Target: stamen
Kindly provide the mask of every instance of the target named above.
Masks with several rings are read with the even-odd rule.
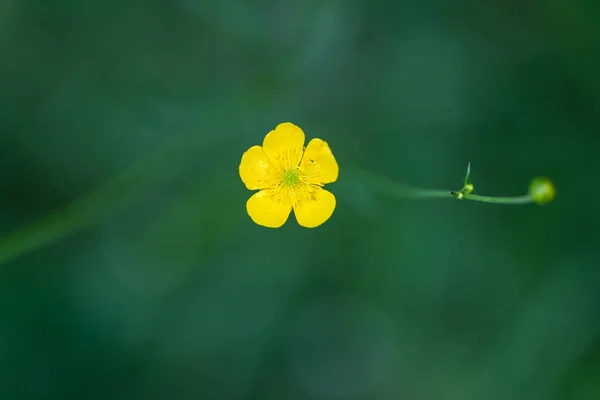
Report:
[[[293,188],[295,186],[300,182],[300,178],[297,168],[292,168],[294,169],[286,170],[283,174],[282,183],[288,186]]]

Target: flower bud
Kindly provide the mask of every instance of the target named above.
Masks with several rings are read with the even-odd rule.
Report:
[[[472,194],[474,190],[474,185],[471,183],[467,183],[464,187],[462,191],[465,194]]]
[[[556,191],[554,186],[551,181],[547,178],[543,177],[537,177],[532,180],[530,184],[528,193],[534,202],[540,205],[546,204],[552,201],[556,195]]]

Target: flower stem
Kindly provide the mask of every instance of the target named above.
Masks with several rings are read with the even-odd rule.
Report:
[[[454,197],[448,191],[431,189],[417,188],[402,184],[397,183],[391,180],[361,169],[357,169],[356,173],[361,176],[371,189],[382,194],[403,198],[416,199],[450,198]]]
[[[495,197],[485,196],[470,194],[465,194],[464,197],[465,200],[469,200],[488,203],[505,204],[527,204],[535,202],[529,195],[525,195],[510,197]]]
[[[396,197],[419,199],[454,198],[460,200],[468,200],[489,203],[513,205],[536,203],[536,200],[529,194],[507,197],[499,197],[485,196],[473,194],[474,186],[469,180],[470,176],[470,163],[465,181],[465,186],[459,191],[450,191],[429,189],[417,188],[397,183],[386,178],[374,174],[364,170],[357,171],[368,183],[371,189],[380,193]]]

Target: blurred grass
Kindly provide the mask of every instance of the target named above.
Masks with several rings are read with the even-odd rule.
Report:
[[[165,180],[171,178],[181,171],[182,166],[190,157],[189,150],[196,150],[187,139],[184,143],[170,144],[175,149],[162,150],[155,154],[148,157],[100,187],[90,192],[76,200],[66,208],[50,215],[28,228],[19,231],[0,240],[0,264],[10,260],[26,252],[31,251],[72,234],[95,223],[99,222],[109,214],[116,212],[142,196]]]

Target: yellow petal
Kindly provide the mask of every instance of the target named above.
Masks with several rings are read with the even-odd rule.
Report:
[[[239,173],[242,180],[246,187],[251,190],[264,189],[277,183],[277,177],[275,168],[270,163],[266,155],[260,146],[253,146],[243,154],[239,168]]]
[[[324,223],[330,218],[334,211],[336,204],[335,196],[330,192],[320,188],[316,188],[313,194],[306,200],[301,201],[294,206],[294,213],[297,221],[302,227],[312,228],[316,227]]]
[[[311,183],[320,185],[334,182],[338,179],[339,167],[327,143],[321,139],[315,138],[310,141],[305,151],[300,165],[303,174],[306,181]]]
[[[278,195],[276,189],[266,189],[258,192],[249,198],[246,205],[247,211],[252,220],[259,225],[271,228],[280,228],[287,220],[292,208],[289,198]]]
[[[263,143],[263,149],[269,158],[272,165],[282,171],[288,170],[299,165],[302,155],[305,138],[304,132],[297,126],[291,123],[287,122],[278,125],[274,130],[269,132],[265,137]]]

